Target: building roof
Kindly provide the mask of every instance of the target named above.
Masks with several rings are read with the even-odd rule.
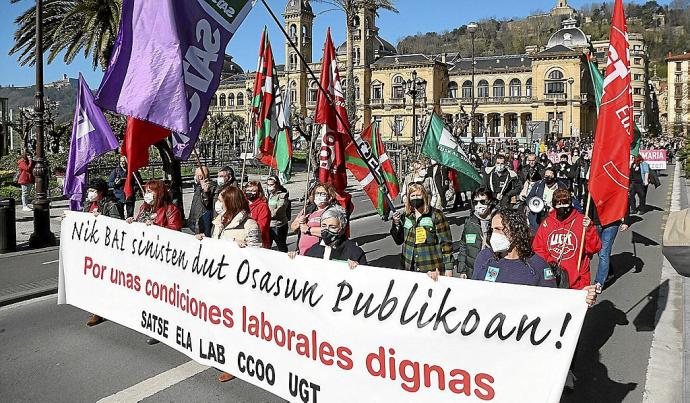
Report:
[[[374,66],[387,66],[401,64],[431,64],[435,62],[432,59],[425,55],[421,54],[410,54],[408,55],[403,55],[385,56],[380,58],[373,63]]]
[[[313,11],[311,6],[309,0],[289,0],[286,5],[285,14],[300,13],[312,14],[313,16]]]
[[[233,57],[229,55],[225,54],[224,59],[223,66],[221,72],[221,80],[230,77],[234,75],[243,73],[244,71],[241,66],[236,63],[232,61]]]
[[[669,55],[666,59],[666,61],[690,61],[690,53],[686,53],[679,55]]]
[[[375,47],[374,51],[378,51],[378,57],[389,56],[397,54],[396,48],[389,42],[382,38],[376,33],[373,38]],[[345,56],[347,53],[347,42],[343,42],[336,50],[337,56]]]
[[[581,29],[577,27],[577,21],[571,18],[563,21],[563,27],[552,35],[549,40],[546,47],[549,48],[561,45],[571,48],[578,47],[589,47],[589,40],[586,34]]]
[[[537,55],[544,55],[562,53],[572,53],[575,51],[571,48],[563,45],[555,45],[557,46],[550,47],[538,53]]]
[[[532,61],[528,55],[524,54],[518,55],[495,56],[487,57],[475,57],[475,63],[476,70],[482,71],[501,70],[507,70],[526,69],[531,67],[531,63]],[[472,58],[467,58],[457,57],[454,59],[447,58],[447,60],[451,65],[449,72],[472,71]]]

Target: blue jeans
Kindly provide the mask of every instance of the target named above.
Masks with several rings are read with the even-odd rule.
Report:
[[[610,257],[615,239],[619,230],[619,223],[614,223],[604,227],[597,225],[596,227],[602,242],[602,248],[599,253],[599,262],[595,282],[600,284],[603,286],[608,275],[610,264]]]

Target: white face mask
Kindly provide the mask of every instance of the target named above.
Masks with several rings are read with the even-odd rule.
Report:
[[[215,212],[219,215],[225,213],[225,207],[223,203],[220,202],[222,201],[216,200],[214,208],[215,208]]]
[[[496,172],[501,173],[505,170],[505,165],[501,164],[497,164],[495,167]]]
[[[510,250],[511,243],[509,239],[504,234],[492,233],[490,240],[490,245],[492,249],[495,253],[501,253],[506,252]]]
[[[268,192],[273,193],[275,190],[275,185],[267,185],[267,188]]]
[[[327,196],[322,196],[319,195],[315,196],[314,200],[317,205],[325,204],[327,201]]]
[[[150,205],[153,204],[154,198],[154,194],[151,192],[146,192],[143,198],[145,203]]]
[[[428,172],[426,169],[423,169],[418,171],[418,176],[421,177],[426,177]]]
[[[87,201],[92,202],[96,201],[98,194],[96,191],[89,191],[87,194]]]
[[[225,177],[221,176],[218,176],[217,178],[217,182],[218,186],[223,186],[225,183]]]
[[[488,205],[478,204],[475,207],[475,211],[477,215],[481,216],[485,216],[489,208],[489,206]]]

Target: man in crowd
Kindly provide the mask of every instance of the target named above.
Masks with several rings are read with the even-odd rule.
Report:
[[[484,177],[484,188],[491,191],[497,201],[503,206],[508,206],[517,201],[517,197],[522,189],[521,183],[517,173],[509,168],[506,163],[506,157],[501,154],[496,156],[495,166],[487,168]]]
[[[566,188],[571,189],[572,187],[573,179],[576,177],[574,169],[568,160],[568,155],[563,153],[560,157],[560,161],[558,165],[555,166],[556,170],[556,176],[558,180],[566,184]]]
[[[214,196],[216,187],[209,181],[209,170],[207,166],[203,165],[195,169],[194,183],[193,187],[194,193],[191,204],[187,224],[188,228],[195,234],[203,234],[209,238],[211,235],[211,225],[213,205],[215,201]]]

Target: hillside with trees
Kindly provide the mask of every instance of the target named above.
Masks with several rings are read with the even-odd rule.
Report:
[[[626,10],[629,31],[643,34],[647,44],[651,62],[658,63],[658,75],[665,76],[666,69],[664,60],[669,52],[677,54],[690,49],[690,0],[675,0],[665,7],[654,1],[644,3],[627,3]],[[561,27],[561,18],[545,13],[536,12],[531,16],[521,19],[500,20],[494,19],[486,19],[478,22],[479,27],[476,33],[475,51],[478,56],[517,54],[524,53],[527,45],[544,46],[552,34]],[[471,52],[471,40],[465,24],[453,30],[440,33],[433,32],[408,36],[400,40],[397,47],[399,53],[417,53],[436,54],[457,52],[469,56]],[[578,17],[581,29],[594,41],[608,38],[613,8],[613,3],[595,3],[580,8]]]

